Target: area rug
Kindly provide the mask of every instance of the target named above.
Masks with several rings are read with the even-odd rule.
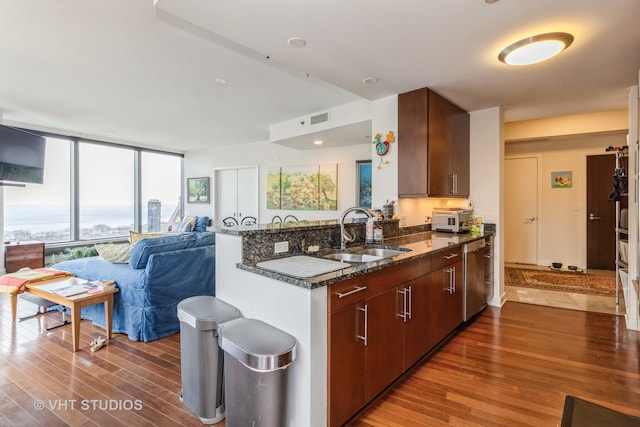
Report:
[[[625,414],[590,402],[567,394],[565,401],[563,412],[561,427],[600,427],[604,426],[611,427],[617,427],[640,426],[640,418]]]
[[[547,270],[539,270],[519,268],[505,267],[505,285],[509,286],[530,288],[547,290],[605,296],[615,296],[615,277],[576,272],[567,272]]]

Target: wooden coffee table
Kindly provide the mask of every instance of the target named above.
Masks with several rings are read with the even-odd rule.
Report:
[[[27,284],[26,289],[29,293],[64,306],[70,309],[71,313],[73,348],[74,353],[79,349],[79,344],[81,313],[82,307],[93,305],[100,303],[104,303],[105,313],[105,331],[107,340],[112,337],[112,319],[114,294],[119,291],[117,287],[110,288],[100,292],[91,294],[84,293],[66,297],[44,289],[40,289],[41,285],[49,284],[67,279],[67,277],[57,280],[53,280]]]

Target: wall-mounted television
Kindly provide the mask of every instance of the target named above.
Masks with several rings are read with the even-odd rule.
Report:
[[[7,126],[0,125],[0,182],[43,183],[45,157],[46,139],[43,137],[27,131]]]

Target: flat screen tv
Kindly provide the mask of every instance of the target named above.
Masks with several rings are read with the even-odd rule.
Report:
[[[0,181],[4,181],[25,183],[43,183],[45,156],[46,139],[43,137],[30,132],[11,127],[0,125]]]

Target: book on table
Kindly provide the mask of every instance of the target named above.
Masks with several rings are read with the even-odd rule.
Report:
[[[88,281],[88,280],[75,277],[71,277],[64,280],[48,284],[40,285],[39,289],[45,290],[62,296],[69,297],[91,291],[93,289],[98,289],[102,290],[106,289],[102,284],[102,282],[96,281]]]

